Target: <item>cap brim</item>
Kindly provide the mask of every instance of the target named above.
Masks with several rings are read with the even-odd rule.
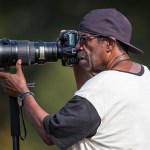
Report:
[[[138,54],[144,54],[144,52],[138,48],[128,43],[120,41],[123,43],[128,46],[128,51]]]
[[[128,51],[129,51],[136,54],[144,54],[144,52],[138,48],[128,43],[122,41],[116,38],[116,39],[122,43],[123,43],[128,46]],[[95,32],[88,31],[84,29],[81,29],[81,28],[77,31],[88,33],[94,35],[100,35],[104,36],[109,37],[109,35],[100,34]]]

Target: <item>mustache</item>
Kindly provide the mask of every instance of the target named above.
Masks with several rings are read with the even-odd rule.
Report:
[[[79,59],[83,59],[87,58],[87,56],[85,52],[83,51],[79,51],[77,55]]]

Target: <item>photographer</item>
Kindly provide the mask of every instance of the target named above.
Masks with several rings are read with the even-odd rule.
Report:
[[[150,72],[147,67],[133,61],[129,56],[129,52],[132,52],[136,54],[141,54],[144,52],[130,44],[132,29],[131,25],[127,18],[115,9],[108,8],[110,9],[98,9],[90,11],[87,15],[84,16],[80,23],[78,31],[78,42],[76,45],[78,52],[79,64],[74,67],[74,71],[77,84],[77,91],[72,99],[68,101],[66,105],[53,115],[50,115],[41,108],[37,103],[32,92],[28,88],[26,85],[26,81],[21,68],[21,60],[19,59],[16,64],[16,74],[0,72],[0,76],[5,92],[14,97],[23,97],[23,109],[39,134],[46,144],[50,145],[54,144],[62,150],[70,148],[74,150],[114,150],[118,149],[121,150],[125,149],[138,150],[149,150],[150,144],[150,132],[149,128],[150,124]]]

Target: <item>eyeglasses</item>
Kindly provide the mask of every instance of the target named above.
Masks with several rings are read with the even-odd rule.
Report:
[[[92,35],[88,36],[82,35],[78,35],[78,41],[80,44],[84,44],[86,42],[96,38],[100,36],[101,35]]]

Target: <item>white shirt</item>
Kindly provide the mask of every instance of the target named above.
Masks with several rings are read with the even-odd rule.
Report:
[[[150,72],[147,67],[144,66],[144,71],[142,75],[137,75],[129,73],[117,71],[105,71],[97,75],[85,83],[81,89],[74,94],[79,96],[84,97],[91,102],[96,109],[101,119],[101,123],[97,130],[97,133],[92,137],[83,139],[77,143],[72,146],[72,150],[132,150],[150,150]]]

